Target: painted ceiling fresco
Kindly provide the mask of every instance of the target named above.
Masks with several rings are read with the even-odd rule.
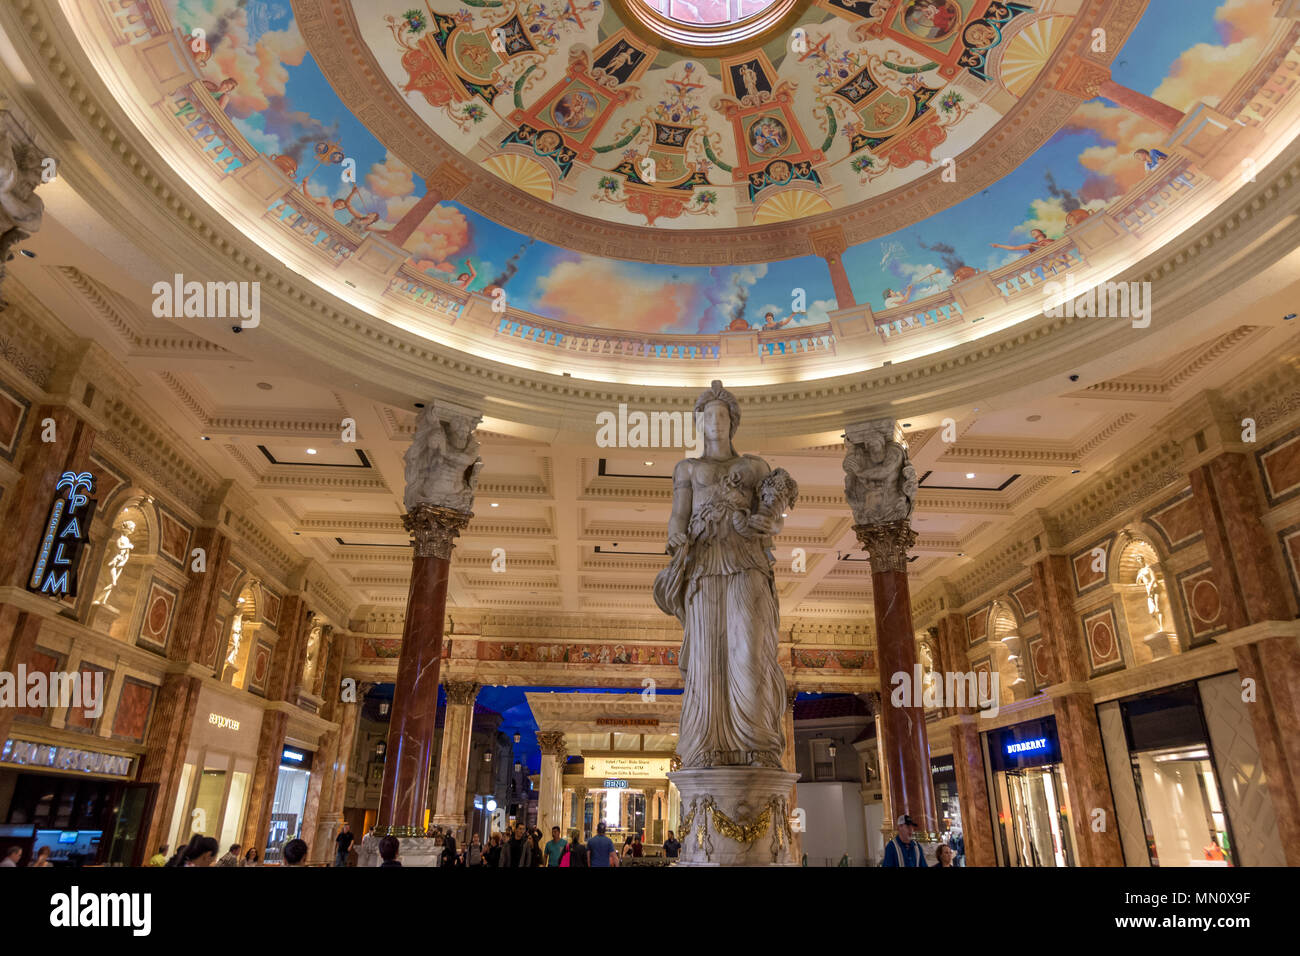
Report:
[[[1068,20],[1069,2],[991,3],[987,0],[835,0],[851,17],[812,7],[801,22],[806,49],[795,54],[785,33],[762,48],[714,60],[654,51],[598,0],[474,0],[417,6],[410,0],[362,0],[354,10],[371,53],[404,99],[438,135],[509,183],[569,210],[658,229],[738,227],[855,203],[875,189],[894,188],[972,143],[1001,117],[979,91],[995,84],[1014,96],[1027,88]],[[505,227],[454,201],[436,204],[402,244],[422,271],[473,291],[503,287],[516,307],[573,324],[628,331],[705,333],[770,323],[819,324],[836,305],[825,261],[809,256],[750,266],[693,267],[637,263],[572,252]],[[167,0],[167,13],[182,31],[206,30],[208,49],[199,66],[213,97],[242,134],[344,223],[383,234],[401,221],[425,193],[425,183],[344,106],[301,37],[288,0]],[[857,300],[877,307],[942,291],[960,269],[989,270],[1019,256],[1038,231],[1060,237],[1072,212],[1101,208],[1147,174],[1134,149],[1160,147],[1168,131],[1101,96],[1080,104],[1066,124],[1013,172],[977,194],[883,238],[848,248],[843,257]],[[1216,101],[1256,62],[1275,21],[1273,0],[1152,0],[1110,68],[1114,81],[1179,110]],[[954,25],[978,5],[984,27],[964,38]],[[888,7],[898,17],[884,25],[870,13]],[[345,159],[355,161],[355,183],[339,174]]]

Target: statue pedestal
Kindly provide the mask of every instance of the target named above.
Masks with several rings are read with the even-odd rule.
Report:
[[[678,770],[667,775],[681,794],[681,820],[678,836],[682,846],[677,866],[797,866],[799,861],[792,856],[789,795],[800,774],[767,768],[721,767]]]
[[[1143,641],[1151,651],[1155,661],[1171,656],[1174,652],[1171,642],[1173,635],[1169,632],[1161,630],[1144,637]]]
[[[440,865],[443,846],[430,838],[424,837],[398,838],[400,847],[398,860],[405,867],[435,867]],[[378,839],[368,833],[362,840],[358,852],[358,868],[379,867],[382,862],[378,848]]]

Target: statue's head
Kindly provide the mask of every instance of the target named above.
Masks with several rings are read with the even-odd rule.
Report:
[[[739,405],[733,394],[724,389],[720,380],[714,380],[710,388],[699,395],[694,407],[694,411],[697,427],[706,437],[716,439],[726,435],[729,446],[739,425],[741,415]]]

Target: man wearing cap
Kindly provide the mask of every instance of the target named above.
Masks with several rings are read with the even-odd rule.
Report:
[[[902,814],[897,821],[897,835],[886,844],[884,850],[883,867],[927,867],[922,845],[912,839],[918,825],[906,814]]]

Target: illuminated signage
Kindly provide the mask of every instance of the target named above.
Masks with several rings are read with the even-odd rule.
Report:
[[[655,717],[629,717],[612,717],[596,718],[595,723],[599,726],[653,726],[657,727],[659,724],[659,718]]]
[[[240,722],[235,719],[210,712],[208,722],[213,725],[220,728],[226,728],[237,731],[240,726]]]
[[[41,744],[19,739],[7,739],[0,751],[0,762],[28,767],[35,767],[63,771],[75,771],[129,778],[132,774],[133,756],[113,754],[67,747]]]
[[[593,756],[584,754],[584,776],[614,779],[635,778],[665,778],[670,769],[670,757],[650,755],[640,756]]]
[[[624,789],[628,788],[628,781],[619,779],[606,779],[603,784],[605,788],[612,789]]]
[[[1045,737],[1041,737],[1030,740],[1007,744],[1005,748],[1008,755],[1014,755],[1028,753],[1040,752],[1048,749],[1048,742]]]
[[[77,568],[88,537],[96,502],[89,497],[94,492],[94,478],[90,472],[63,472],[56,484],[56,495],[51,505],[41,541],[27,586],[28,590],[58,597],[75,597],[77,588]]]
[[[305,769],[311,769],[313,761],[313,753],[291,747],[286,747],[282,749],[281,766]]]
[[[282,753],[282,761],[297,763],[301,763],[305,758],[303,753],[286,748]]]

